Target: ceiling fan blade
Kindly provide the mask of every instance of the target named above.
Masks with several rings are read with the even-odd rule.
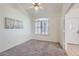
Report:
[[[40,3],[33,3],[33,6],[32,6],[26,9],[32,9],[32,8],[36,10],[41,9],[42,9],[44,8],[40,6]]]
[[[35,7],[33,6],[27,8],[29,11],[29,9],[33,9]]]
[[[41,9],[43,9],[43,7],[38,7]]]
[[[41,5],[41,3],[33,3],[33,5]]]
[[[32,7],[28,7],[30,8],[34,8],[33,5]]]

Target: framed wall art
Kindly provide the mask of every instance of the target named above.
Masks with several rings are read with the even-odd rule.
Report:
[[[5,22],[4,20],[5,24],[5,27],[4,25],[5,29],[23,29],[23,22],[20,20],[16,20],[11,18],[5,17]]]

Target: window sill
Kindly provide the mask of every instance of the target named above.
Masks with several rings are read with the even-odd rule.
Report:
[[[48,36],[48,34],[34,34],[37,35],[44,36]]]

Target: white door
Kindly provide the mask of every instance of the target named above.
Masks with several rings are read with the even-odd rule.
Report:
[[[65,34],[66,32],[66,37],[65,35],[66,39],[66,42],[69,43],[75,44],[79,44],[79,19],[75,18],[77,19],[72,18],[70,19],[66,19],[65,27],[66,26],[65,28],[66,30]]]
[[[70,36],[71,34],[70,38],[70,42],[76,44],[78,44],[79,42],[79,19],[71,19],[71,27]]]

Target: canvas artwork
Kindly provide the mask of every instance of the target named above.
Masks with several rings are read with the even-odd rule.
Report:
[[[22,29],[23,27],[23,22],[20,20],[16,20],[11,18],[5,17],[5,29]]]

